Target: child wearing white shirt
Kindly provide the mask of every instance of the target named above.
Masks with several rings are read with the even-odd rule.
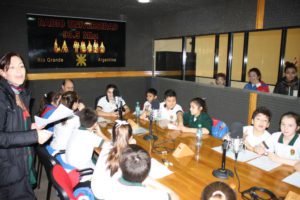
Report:
[[[170,89],[166,91],[165,90],[164,98],[164,102],[160,103],[159,114],[160,116],[160,120],[167,120],[172,123],[174,123],[178,125],[183,125],[183,111],[181,106],[177,104],[176,93],[176,92]]]
[[[97,123],[97,115],[95,111],[90,108],[85,108],[79,112],[80,123],[81,125],[79,129],[75,130],[67,145],[66,152],[66,159],[67,163],[73,166],[77,169],[94,168],[95,166],[91,159],[94,151],[94,148],[99,146],[103,139],[107,139],[102,133]]]
[[[253,112],[252,117],[252,126],[244,126],[243,128],[244,138],[244,142],[247,149],[255,152],[255,147],[260,144],[268,138],[270,137],[270,133],[266,130],[268,128],[270,124],[271,114],[270,110],[264,107],[259,107]]]
[[[277,132],[272,134],[270,138],[266,140],[265,144],[263,146],[263,150],[259,153],[267,153],[269,158],[274,161],[278,163],[283,164],[294,166],[300,161],[300,137],[298,132],[300,127],[300,116],[293,112],[287,112],[281,116],[280,122],[280,126],[281,132]]]
[[[140,116],[141,119],[147,119],[147,118],[149,115],[149,113],[152,109],[152,102],[157,99],[157,91],[153,88],[149,88],[146,92],[146,99],[148,100],[144,102],[146,103],[144,103],[142,112]]]

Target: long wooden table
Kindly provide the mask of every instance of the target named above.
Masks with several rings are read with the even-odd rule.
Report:
[[[223,141],[207,135],[203,136],[202,145],[199,152],[198,157],[194,156],[190,156],[181,158],[177,158],[173,157],[172,152],[165,154],[159,154],[152,151],[154,146],[162,142],[166,141],[168,142],[160,145],[173,149],[177,147],[181,143],[185,144],[194,151],[196,150],[195,145],[195,135],[190,133],[182,133],[178,131],[163,129],[156,125],[153,125],[153,134],[159,137],[156,142],[143,140],[143,135],[135,135],[134,137],[139,145],[149,152],[150,156],[162,163],[162,159],[166,159],[174,165],[168,168],[175,173],[158,180],[176,192],[182,200],[192,200],[200,199],[201,193],[204,187],[210,183],[216,181],[221,181],[225,182],[235,189],[237,193],[238,199],[242,199],[237,190],[238,186],[236,175],[232,178],[226,180],[216,178],[212,175],[212,171],[221,167],[222,155],[210,148],[220,146]],[[281,166],[269,172],[267,172],[252,166],[246,163],[237,162],[237,169],[241,184],[240,186],[241,192],[254,186],[263,187],[271,191],[276,195],[281,197],[286,196],[289,191],[292,191],[300,194],[300,189],[292,185],[282,182],[281,180],[294,172],[293,168],[289,166]],[[235,161],[229,158],[226,158],[226,168],[234,171]],[[140,125],[145,128],[149,128],[149,122],[140,120]],[[104,133],[108,135],[107,128],[102,128]]]

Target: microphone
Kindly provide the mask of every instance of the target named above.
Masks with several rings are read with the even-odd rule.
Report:
[[[154,110],[151,110],[150,110],[149,119],[149,134],[144,136],[143,138],[148,141],[149,140],[157,140],[158,138],[157,136],[153,135],[152,131],[152,127],[154,115],[153,117]],[[153,107],[151,108],[153,109]]]
[[[158,116],[158,112],[160,105],[159,101],[156,99],[154,99],[151,103],[151,109],[153,112],[153,119],[156,120],[157,120]]]
[[[243,124],[239,122],[234,122],[230,127],[230,131],[231,143],[232,149],[235,155],[235,159],[236,161],[238,157],[238,153],[242,150],[244,144],[243,143]]]
[[[224,140],[222,144],[222,151],[223,149],[222,155],[221,168],[212,171],[213,176],[218,177],[216,178],[228,179],[230,176],[233,177],[233,172],[231,170],[227,169],[226,168],[226,154],[228,147],[229,149],[230,143],[230,142],[226,140]]]

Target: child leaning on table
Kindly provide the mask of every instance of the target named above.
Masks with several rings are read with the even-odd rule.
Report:
[[[258,153],[262,154],[266,153],[270,159],[277,163],[289,165],[294,166],[300,161],[300,137],[298,132],[300,127],[300,117],[297,113],[291,112],[287,112],[281,116],[280,123],[280,132],[273,133],[265,142],[265,144],[258,148]]]
[[[265,107],[259,107],[253,112],[252,117],[252,125],[250,126],[244,126],[243,128],[243,132],[244,142],[247,149],[251,151],[256,151],[255,147],[259,145],[268,138],[270,137],[270,133],[266,130],[269,127],[271,118],[271,114],[270,110]]]
[[[151,159],[147,151],[137,145],[132,144],[125,148],[122,152],[119,161],[120,168],[123,175],[116,180],[115,180],[110,188],[111,191],[105,199],[108,200],[116,200],[123,199],[140,200],[140,199],[147,200],[161,200],[178,199],[177,195],[170,189],[154,180],[148,180],[148,175],[150,171],[151,165]]]
[[[146,99],[148,100],[144,102],[146,103],[144,103],[142,112],[140,116],[141,119],[146,119],[149,115],[149,111],[153,110],[152,109],[152,102],[157,99],[157,91],[153,88],[149,88],[146,92]]]

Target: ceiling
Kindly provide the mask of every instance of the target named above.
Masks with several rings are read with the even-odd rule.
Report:
[[[1,0],[0,5],[5,6],[13,6],[30,7],[38,9],[52,9],[74,11],[80,10],[85,11],[90,11],[108,14],[122,15],[126,16],[143,17],[147,17],[155,18],[155,17],[179,12],[194,9],[198,7],[213,6],[218,2],[224,0],[152,0],[152,2],[147,4],[141,4],[136,1],[138,0],[73,0]]]

